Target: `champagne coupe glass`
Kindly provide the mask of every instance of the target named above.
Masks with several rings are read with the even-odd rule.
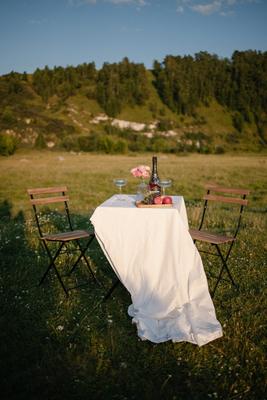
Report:
[[[127,184],[127,180],[122,178],[117,178],[113,180],[114,184],[119,188],[119,195],[117,197],[118,200],[124,200],[124,198],[122,196],[122,187],[123,187]]]
[[[165,180],[160,180],[159,185],[162,189],[162,195],[165,196],[165,192],[166,188],[167,188],[171,187],[172,183],[172,180],[170,179],[163,179]]]

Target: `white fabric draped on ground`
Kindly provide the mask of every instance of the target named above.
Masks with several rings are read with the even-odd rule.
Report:
[[[136,208],[135,203],[135,196],[124,195],[122,200],[115,196],[109,199],[96,209],[91,218],[100,245],[117,275],[131,295],[132,303],[129,307],[128,312],[137,326],[139,337],[157,343],[171,340],[175,342],[186,341],[202,346],[210,341],[222,336],[221,326],[216,317],[213,303],[208,290],[207,280],[203,267],[201,258],[188,232],[188,226],[186,210],[183,197],[179,196],[173,196],[173,208]]]

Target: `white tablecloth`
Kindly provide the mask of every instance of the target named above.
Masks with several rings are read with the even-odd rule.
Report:
[[[157,343],[171,340],[175,342],[186,341],[202,346],[210,341],[222,336],[222,328],[216,317],[213,303],[209,294],[206,276],[203,267],[201,258],[188,232],[188,226],[186,210],[183,197],[179,196],[173,196],[173,208],[136,208],[135,203],[135,196],[123,195],[124,200],[118,200],[118,196],[115,195],[99,206],[92,215],[91,221],[94,226],[97,239],[115,272],[131,295],[132,303],[129,307],[128,312],[136,325],[139,337]]]

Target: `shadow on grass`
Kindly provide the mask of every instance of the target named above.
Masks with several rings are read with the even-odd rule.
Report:
[[[219,294],[226,302],[218,310],[219,320],[228,322],[223,338],[201,348],[187,343],[163,343],[158,345],[138,339],[135,328],[126,312],[131,300],[124,286],[118,286],[109,300],[103,304],[104,289],[89,279],[89,285],[71,292],[67,299],[55,276],[51,273],[40,288],[38,283],[47,265],[46,255],[42,252],[31,221],[27,221],[21,212],[12,218],[12,204],[6,201],[0,205],[0,219],[1,235],[0,256],[2,261],[0,287],[1,307],[0,320],[1,324],[0,335],[1,395],[2,399],[148,399],[180,399],[185,400],[214,398],[218,399],[264,399],[264,387],[260,385],[264,378],[262,355],[259,348],[263,334],[257,322],[257,335],[254,331],[249,333],[247,319],[255,310],[255,300],[245,304],[248,309],[241,311],[247,295],[242,297],[220,288]],[[94,241],[89,253],[96,276],[109,288],[115,277],[97,242]],[[89,228],[88,216],[74,215],[75,223],[82,228]],[[258,307],[259,321],[262,311],[259,303]],[[254,279],[252,270],[249,283]],[[244,337],[245,332],[249,340]]]

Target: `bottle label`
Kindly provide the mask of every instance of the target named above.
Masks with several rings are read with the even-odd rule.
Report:
[[[162,195],[161,194],[161,190],[160,186],[156,183],[151,182],[149,185],[150,191],[154,192],[155,197],[158,196]]]
[[[155,156],[153,156],[152,161],[152,172],[149,184],[150,191],[155,192],[153,193],[154,197],[162,195],[161,194],[161,189],[159,185],[159,179],[157,171],[157,157]]]

